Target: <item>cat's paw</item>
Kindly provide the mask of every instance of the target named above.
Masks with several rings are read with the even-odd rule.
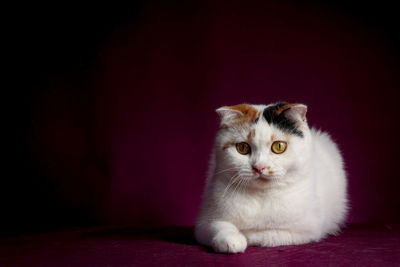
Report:
[[[240,233],[236,232],[220,232],[213,238],[212,242],[212,246],[215,251],[221,253],[243,253],[247,247],[247,241],[244,235]]]

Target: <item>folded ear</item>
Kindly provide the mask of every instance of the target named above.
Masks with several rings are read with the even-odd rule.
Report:
[[[240,119],[243,115],[240,111],[232,109],[231,108],[227,106],[225,106],[218,108],[216,111],[218,114],[220,118],[220,124],[221,126],[225,125],[229,125]]]
[[[253,122],[257,117],[259,113],[259,111],[250,105],[246,104],[238,104],[240,105],[230,106],[224,106],[220,108],[219,107],[216,111],[220,117],[220,125],[223,126],[227,126],[238,123],[247,122]]]
[[[299,123],[306,122],[306,120],[307,106],[303,104],[288,104],[286,109],[285,109],[281,111],[284,112],[284,116],[289,119],[295,122],[301,122]]]

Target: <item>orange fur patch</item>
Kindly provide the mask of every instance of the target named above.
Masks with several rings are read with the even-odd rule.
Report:
[[[276,114],[279,115],[285,110],[289,109],[290,108],[295,105],[297,104],[287,104],[283,106],[275,111]]]
[[[273,141],[277,139],[277,136],[274,134],[272,134],[271,137],[271,141]]]
[[[240,111],[243,115],[239,121],[238,122],[238,123],[245,122],[252,122],[256,119],[259,114],[259,111],[253,107],[247,104],[241,104],[229,107],[230,109]]]
[[[255,136],[255,131],[253,128],[249,133],[247,137],[248,141],[249,140]]]

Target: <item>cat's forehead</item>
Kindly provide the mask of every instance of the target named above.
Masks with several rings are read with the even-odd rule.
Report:
[[[292,104],[285,102],[279,102],[274,104],[262,105],[241,104],[233,106],[226,106],[216,109],[221,118],[222,131],[229,130],[227,131],[232,136],[236,136],[236,138],[254,137],[263,138],[268,138],[272,135],[292,135],[300,138],[304,137],[303,132],[306,127],[306,122],[305,115],[308,108],[302,104]]]
[[[257,115],[251,123],[247,125],[247,129],[244,131],[248,140],[253,139],[254,141],[259,140],[269,140],[273,135],[275,138],[280,137],[287,136],[287,134],[279,128],[279,126],[275,124],[270,121],[268,116],[269,112],[273,111],[274,113],[278,115],[284,110],[283,105],[279,104],[262,105],[250,105],[257,111]]]
[[[257,115],[253,122],[249,125],[249,131],[256,132],[263,135],[270,134],[273,129],[272,128],[270,124],[265,119],[263,115],[263,113],[270,105],[252,105],[252,106],[256,111],[257,109]]]
[[[252,105],[258,111],[257,116],[254,120],[250,126],[253,129],[258,131],[262,135],[266,136],[269,134],[270,136],[272,132],[280,134],[290,134],[298,136],[303,138],[303,133],[297,128],[302,125],[293,120],[293,115],[287,115],[288,111],[292,108],[298,106],[298,104],[290,104],[286,102],[278,102],[278,103],[266,105]]]
[[[278,128],[273,125],[268,123],[262,115],[256,119],[254,123],[253,123],[249,126],[248,130],[251,134],[252,137],[257,138],[268,138],[273,134],[281,134],[281,132]]]

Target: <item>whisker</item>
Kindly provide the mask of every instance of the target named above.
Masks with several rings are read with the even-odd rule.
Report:
[[[240,178],[235,188],[234,187],[233,196],[241,194],[243,192],[242,189],[244,185],[246,179],[244,177],[240,177]]]
[[[239,179],[235,187],[232,192],[233,197],[235,197],[237,190],[239,186],[242,181],[243,180]]]
[[[236,167],[231,167],[233,168],[228,168],[214,173],[214,175],[215,175],[225,172],[235,170],[238,168]]]
[[[246,190],[248,185],[249,184],[251,179],[247,178],[244,178],[243,176],[242,181],[243,179],[242,187],[240,192],[243,194]]]
[[[228,184],[225,189],[222,195],[222,197],[225,197],[226,194],[231,187],[236,181],[236,178],[239,177],[239,174],[235,174],[235,175],[231,177],[228,183]]]

